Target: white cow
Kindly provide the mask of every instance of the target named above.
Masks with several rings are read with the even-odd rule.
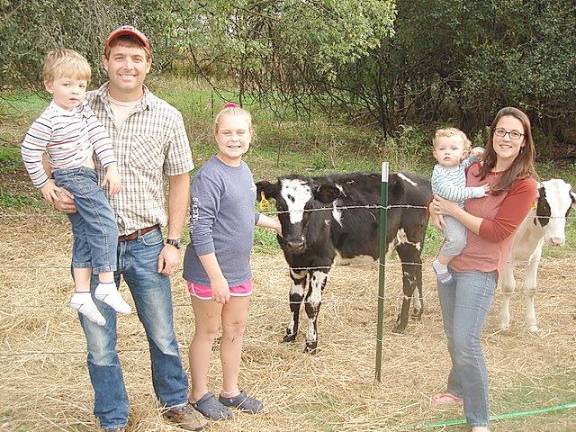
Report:
[[[539,188],[539,196],[536,207],[532,209],[526,218],[518,228],[513,242],[511,258],[507,264],[501,276],[501,285],[504,297],[500,313],[500,326],[502,330],[509,330],[511,321],[509,307],[511,298],[516,286],[513,270],[515,263],[526,263],[527,267],[523,293],[525,298],[526,314],[526,324],[529,332],[538,332],[538,327],[534,303],[534,297],[537,285],[537,272],[542,252],[542,248],[545,242],[559,247],[565,243],[565,232],[566,218],[571,208],[576,208],[576,195],[569,184],[559,179],[552,179],[542,183]]]

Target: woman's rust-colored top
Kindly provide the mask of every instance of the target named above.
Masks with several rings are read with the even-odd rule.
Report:
[[[513,235],[536,201],[538,194],[536,179],[529,177],[514,181],[509,190],[498,195],[488,195],[482,198],[470,199],[465,202],[465,210],[472,215],[483,218],[478,235],[467,229],[467,243],[461,254],[453,258],[449,266],[459,272],[478,270],[484,272],[501,271],[510,255],[512,245]],[[483,184],[495,185],[503,172],[489,173],[483,181],[477,176],[481,165],[478,163],[471,166],[467,172],[467,186],[479,186]]]

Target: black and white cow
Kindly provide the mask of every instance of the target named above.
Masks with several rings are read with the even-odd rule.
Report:
[[[544,243],[559,246],[565,244],[565,229],[566,219],[571,208],[576,208],[576,195],[569,184],[559,179],[552,179],[542,183],[539,189],[539,196],[536,208],[531,210],[527,217],[518,228],[513,241],[511,259],[507,264],[501,276],[501,288],[504,296],[500,313],[500,326],[502,330],[509,330],[511,321],[509,308],[512,295],[516,287],[516,283],[513,272],[515,263],[525,263],[527,267],[523,292],[525,299],[526,313],[525,317],[527,327],[530,332],[537,332],[538,330],[534,301],[537,284],[537,272]]]
[[[317,323],[322,293],[327,281],[329,271],[337,253],[344,258],[366,255],[378,260],[379,246],[378,234],[381,175],[374,173],[352,173],[322,177],[307,177],[296,175],[280,177],[276,184],[263,181],[257,183],[258,197],[262,191],[266,197],[275,199],[283,235],[278,239],[289,267],[292,281],[290,292],[291,321],[286,330],[284,342],[294,341],[298,332],[301,303],[305,299],[305,308],[309,321],[305,351],[315,353],[318,344]],[[414,175],[398,173],[390,175],[388,191],[390,209],[388,213],[387,236],[388,249],[395,248],[402,262],[404,298],[394,331],[403,332],[407,324],[410,304],[415,288],[419,288],[414,314],[419,318],[422,312],[422,282],[421,253],[429,217],[426,207],[432,197],[430,181]],[[351,286],[350,297],[355,296]]]

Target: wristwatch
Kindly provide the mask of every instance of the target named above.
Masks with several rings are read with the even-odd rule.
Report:
[[[177,249],[179,249],[181,248],[181,244],[179,239],[167,239],[165,243],[173,246]]]

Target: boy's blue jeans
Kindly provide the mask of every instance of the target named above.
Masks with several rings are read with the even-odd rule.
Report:
[[[73,268],[91,268],[94,274],[116,271],[116,252],[118,240],[118,230],[116,220],[113,212],[103,190],[98,184],[95,170],[85,167],[67,169],[58,169],[54,171],[54,176],[56,185],[64,188],[72,193],[77,211],[73,214],[68,215],[72,225],[73,237],[72,264]]]
[[[497,272],[482,272],[478,271],[460,272],[450,270],[453,277],[452,281],[446,284],[438,283],[438,292],[443,318],[444,329],[448,342],[448,348],[452,363],[452,367],[448,377],[448,392],[464,399],[464,412],[468,423],[471,427],[480,426],[487,426],[489,421],[489,408],[488,377],[480,340],[481,333],[494,296],[497,282]]]
[[[188,386],[187,377],[183,369],[173,323],[173,309],[170,279],[157,271],[158,257],[164,246],[164,241],[159,228],[130,241],[119,241],[117,252],[118,269],[115,273],[115,280],[118,287],[122,276],[129,287],[134,300],[138,316],[144,327],[149,346],[153,387],[161,405],[170,408],[187,404]],[[117,332],[115,311],[103,302],[93,299],[106,320],[106,326],[99,326],[78,314],[87,340],[88,355],[87,364],[95,396],[94,413],[103,428],[112,428],[125,427],[128,421],[129,404],[118,354],[116,350]],[[93,275],[91,285],[92,293],[98,282],[97,277]]]

